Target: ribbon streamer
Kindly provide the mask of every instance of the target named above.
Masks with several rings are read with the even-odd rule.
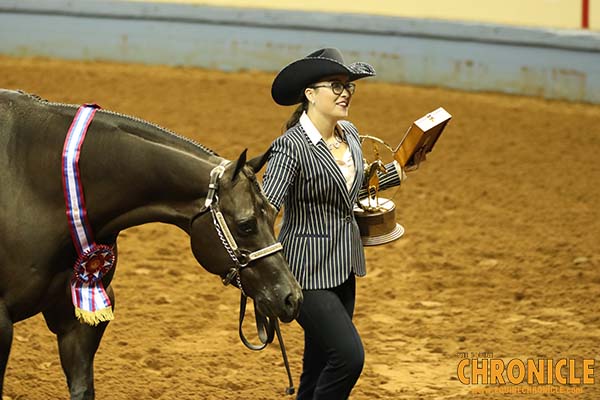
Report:
[[[74,275],[71,281],[71,292],[76,316],[80,322],[95,326],[102,322],[114,319],[111,303],[102,282],[103,277],[113,266],[116,258],[112,246],[100,245],[95,243],[92,230],[88,220],[79,168],[79,161],[82,145],[85,139],[88,128],[99,106],[94,104],[84,104],[78,110],[70,127],[65,140],[62,156],[62,177],[66,208],[66,213],[72,238],[78,257],[74,265]]]

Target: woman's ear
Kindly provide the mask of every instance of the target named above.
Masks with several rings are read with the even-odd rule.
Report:
[[[314,102],[315,92],[313,88],[305,88],[304,93],[305,96],[309,103],[314,104]]]

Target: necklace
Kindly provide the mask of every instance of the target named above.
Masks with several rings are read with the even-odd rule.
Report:
[[[334,133],[333,138],[333,142],[326,142],[327,146],[328,147],[330,151],[334,149],[339,149],[340,146],[343,141],[336,135]]]

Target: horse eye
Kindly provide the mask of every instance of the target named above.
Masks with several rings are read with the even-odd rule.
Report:
[[[257,225],[256,224],[256,220],[253,219],[251,220],[244,221],[238,224],[238,228],[241,234],[246,235],[256,232]]]

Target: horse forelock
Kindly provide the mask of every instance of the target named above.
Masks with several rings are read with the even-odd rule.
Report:
[[[243,170],[244,175],[247,177],[251,184],[251,185],[255,190],[258,196],[259,197],[264,201],[269,204],[269,202],[263,189],[262,186],[255,173],[249,166],[246,166]]]
[[[266,201],[267,201],[259,181],[256,175],[250,166],[246,165],[238,172],[238,179],[232,180],[231,186],[229,188],[234,192],[238,190],[246,190],[246,185],[240,185],[244,180],[248,181],[251,192],[251,197],[253,198],[257,196]],[[246,179],[239,179],[241,177]],[[234,197],[237,197],[234,193]]]

